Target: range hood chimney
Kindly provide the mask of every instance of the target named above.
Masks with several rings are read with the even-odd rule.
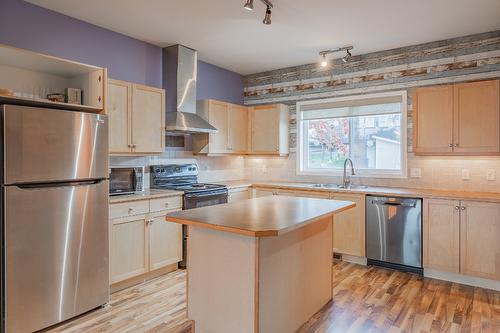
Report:
[[[163,49],[163,71],[162,75],[163,87],[167,92],[166,121],[166,129],[167,133],[175,133],[179,134],[186,133],[194,134],[199,133],[216,133],[217,129],[212,126],[205,120],[196,114],[197,53],[197,51],[181,45],[174,45]]]

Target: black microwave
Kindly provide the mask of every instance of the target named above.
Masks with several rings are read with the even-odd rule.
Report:
[[[144,167],[131,167],[127,166],[121,167],[110,167],[109,191],[110,195],[117,195],[132,194],[138,192],[144,191]]]

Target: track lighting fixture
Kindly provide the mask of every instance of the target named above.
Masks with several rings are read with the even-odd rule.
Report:
[[[268,25],[272,24],[271,23],[271,19],[273,4],[268,0],[260,0],[266,7],[265,18],[264,16],[263,24]],[[253,11],[254,7],[254,0],[246,0],[245,5],[244,3],[244,8],[250,11]]]
[[[350,59],[352,56],[351,52],[349,51],[353,49],[353,46],[348,46],[346,47],[342,47],[337,49],[325,50],[318,52],[321,57],[321,67],[327,67],[328,65],[328,61],[326,57],[329,54],[335,53],[343,51],[346,51],[346,55],[341,59],[343,63],[347,63]]]
[[[244,6],[244,8],[250,11],[253,11],[254,7],[253,2],[255,1],[253,0],[247,0]]]
[[[271,23],[271,16],[272,14],[270,6],[267,6],[267,7],[264,20],[263,19],[263,24],[268,25],[272,24]]]

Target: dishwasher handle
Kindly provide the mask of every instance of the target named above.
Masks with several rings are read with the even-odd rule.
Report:
[[[413,208],[416,207],[416,202],[418,201],[406,202],[389,201],[377,200],[372,200],[372,204],[379,205],[398,206],[405,207],[409,207]]]

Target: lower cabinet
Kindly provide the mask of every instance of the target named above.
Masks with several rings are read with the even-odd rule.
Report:
[[[168,210],[157,211],[156,202],[160,199],[154,199],[110,205],[110,281],[112,285],[159,269],[176,263],[182,260],[182,226],[178,224],[165,222],[165,214],[182,209],[179,207],[173,207]],[[135,207],[150,206],[148,213],[144,214],[132,215]],[[165,202],[181,204],[182,200],[171,200],[174,198],[164,198]]]
[[[146,273],[148,271],[146,238],[145,215],[136,216],[113,219],[110,232],[110,271],[111,277],[110,282],[114,283]]]
[[[246,200],[250,198],[251,198],[250,189],[248,188],[237,188],[233,189],[230,189],[228,195],[228,203],[236,202]]]
[[[165,223],[165,213],[157,215],[148,220],[149,242],[149,270],[155,270],[178,262],[182,260],[182,242],[180,241],[182,238],[182,225],[175,223]]]
[[[345,201],[349,201],[357,203],[355,207],[344,212],[334,215],[333,234],[333,252],[362,257],[365,257],[365,194],[355,194],[331,193],[331,199]]]
[[[429,199],[424,201],[424,267],[490,279],[500,280],[500,204],[483,202]]]

